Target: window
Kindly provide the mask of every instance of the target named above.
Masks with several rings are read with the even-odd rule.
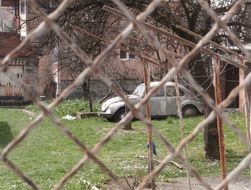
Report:
[[[49,2],[49,8],[53,8],[53,1],[51,0]]]
[[[183,90],[181,89],[179,89],[180,96],[184,96],[185,94]]]
[[[166,87],[166,95],[169,97],[177,96],[176,95],[175,87]]]
[[[25,4],[24,0],[22,0],[20,6],[20,10],[21,14],[25,14]]]
[[[176,96],[176,91],[175,87],[171,87],[170,86],[166,87],[166,95],[169,97]],[[184,96],[184,91],[183,90],[179,88],[179,90],[180,96]]]
[[[129,54],[129,59],[135,59],[135,55],[130,53]]]
[[[126,55],[129,53],[123,50],[120,50],[120,59],[127,59],[128,56]]]
[[[164,95],[164,90],[165,89],[161,88],[152,96],[155,97],[163,97]]]
[[[128,52],[124,50],[120,49],[120,59],[125,60],[131,59],[135,59],[135,55]],[[131,49],[133,52],[133,49],[132,48],[128,48]]]
[[[15,18],[13,12],[14,12],[14,8],[10,7],[0,7],[0,32],[14,32],[15,30]]]

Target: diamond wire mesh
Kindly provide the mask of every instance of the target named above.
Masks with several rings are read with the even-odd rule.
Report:
[[[247,139],[226,116],[223,112],[223,108],[227,107],[236,96],[251,83],[251,74],[248,74],[244,81],[231,92],[227,98],[218,105],[215,105],[213,101],[208,95],[203,92],[202,88],[198,85],[189,72],[185,70],[185,66],[213,36],[220,28],[224,29],[231,39],[244,53],[248,61],[251,61],[250,53],[246,50],[239,40],[224,23],[235,14],[236,10],[246,1],[242,0],[237,1],[226,14],[220,19],[204,0],[196,0],[203,7],[215,22],[211,30],[201,39],[191,51],[179,60],[175,59],[173,55],[161,46],[160,42],[151,35],[148,28],[143,25],[144,20],[153,12],[162,1],[160,0],[155,0],[150,3],[144,12],[135,17],[131,14],[122,2],[118,0],[112,0],[131,22],[114,40],[97,58],[93,60],[80,48],[71,39],[54,21],[60,16],[74,0],[64,0],[56,10],[48,15],[39,7],[35,0],[29,0],[28,2],[35,13],[40,16],[43,21],[38,26],[35,30],[33,30],[21,44],[5,57],[1,63],[1,71],[6,73],[21,86],[28,97],[39,106],[43,113],[38,116],[15,137],[1,152],[1,161],[13,171],[29,185],[33,189],[40,189],[40,187],[30,178],[12,161],[8,157],[11,151],[20,143],[29,136],[31,131],[35,128],[47,117],[51,119],[56,126],[87,155],[77,163],[54,187],[54,189],[61,189],[69,179],[75,175],[85,164],[89,159],[94,162],[123,189],[129,189],[120,180],[118,176],[111,171],[96,155],[101,148],[126,124],[132,120],[134,116],[141,120],[145,125],[152,128],[154,133],[166,146],[170,152],[153,171],[147,175],[137,189],[142,189],[151,180],[158,175],[168,162],[178,157],[191,174],[197,178],[206,189],[220,189],[232,179],[238,175],[244,168],[248,167],[251,161],[251,154],[249,153],[235,169],[215,188],[214,188],[203,179],[196,170],[182,154],[182,150],[196,137],[207,124],[214,120],[217,114],[232,128],[237,135],[244,139]],[[87,67],[68,88],[63,91],[57,99],[52,102],[49,106],[45,106],[38,98],[33,96],[27,87],[18,80],[8,69],[8,63],[13,59],[16,52],[24,47],[25,44],[31,39],[37,38],[47,31],[48,29],[53,30],[71,49],[82,61],[86,63]],[[54,114],[53,109],[57,106],[77,88],[86,76],[93,72],[110,88],[125,101],[127,106],[131,111],[96,144],[92,150],[88,149]],[[107,77],[103,75],[98,66],[121,42],[129,36],[134,29],[138,29],[154,46],[163,52],[173,64],[171,69],[162,79],[160,83],[157,87],[151,89],[141,102],[134,106],[130,103],[125,95]],[[186,78],[198,92],[200,92],[207,103],[213,110],[205,120],[198,124],[190,134],[181,140],[180,144],[175,148],[160,132],[139,110],[142,106],[146,105],[150,97],[167,81],[172,80],[176,73],[182,71]],[[250,143],[246,141],[249,147]]]

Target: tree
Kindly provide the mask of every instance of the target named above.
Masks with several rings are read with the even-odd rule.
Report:
[[[105,5],[115,7],[111,0],[87,0],[85,1],[75,1],[64,13],[57,21],[57,22],[63,29],[65,31],[74,38],[79,46],[87,52],[90,56],[94,58],[101,52],[104,47],[103,41],[92,38],[81,32],[76,32],[73,26],[78,26],[99,37],[104,37],[112,40],[120,30],[121,22],[121,18],[112,16],[101,8]],[[195,0],[181,0],[179,1],[164,1],[150,16],[148,20],[150,22],[154,22],[156,26],[161,26],[183,38],[196,43],[199,41],[194,36],[190,35],[179,28],[178,25],[187,28],[192,31],[203,36],[209,31],[213,24],[213,21]],[[195,77],[196,80],[206,89],[208,89],[209,94],[214,97],[213,89],[211,85],[210,87],[211,81],[207,79],[212,76],[211,67],[211,62],[206,55],[201,54],[196,57],[188,64],[188,68]],[[246,9],[240,9],[238,13],[230,20],[226,23],[234,33],[242,39],[244,39],[245,35],[246,22],[244,22]],[[62,66],[76,74],[85,68],[84,64],[73,54],[68,50],[63,48],[62,50],[65,51],[62,55],[61,59],[64,60]],[[217,148],[209,149],[207,143],[211,141],[215,138],[215,130],[218,130],[214,121],[205,132],[206,146],[206,155],[211,159],[219,159],[214,152],[218,152]],[[208,0],[209,5],[219,14],[224,15],[229,10],[236,1],[237,0]],[[135,13],[141,12],[147,5],[151,1],[145,0],[124,0],[123,2]],[[43,46],[47,46],[49,50],[60,42],[57,36],[52,32],[42,38],[41,45]],[[219,32],[214,36],[213,41],[228,46],[234,45],[223,30],[219,30]],[[54,10],[62,0],[55,0],[50,3],[45,3],[44,0],[37,0],[40,4],[48,13]],[[83,83],[82,87],[88,91],[90,78],[87,78]],[[163,41],[167,41],[166,47],[170,48],[169,39],[159,35],[159,39]],[[140,50],[145,51],[146,45],[142,47],[138,44],[134,42],[134,47],[136,47]],[[192,47],[184,47],[185,51],[189,51]],[[213,140],[216,144],[212,147],[218,147],[218,141]],[[142,39],[143,41],[147,41],[147,39]],[[210,131],[214,131],[211,135]]]

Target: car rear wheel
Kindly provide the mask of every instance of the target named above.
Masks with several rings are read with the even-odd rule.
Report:
[[[182,108],[182,115],[185,117],[189,117],[198,115],[199,113],[198,109],[194,106],[192,105],[188,105]]]

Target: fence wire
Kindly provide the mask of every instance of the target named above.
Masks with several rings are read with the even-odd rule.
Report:
[[[191,74],[187,71],[185,66],[197,55],[207,42],[209,42],[219,29],[223,29],[229,36],[236,46],[240,48],[245,55],[247,61],[251,62],[251,56],[239,39],[225,24],[245,2],[244,0],[238,0],[223,17],[219,17],[207,3],[205,0],[196,0],[207,13],[208,13],[215,23],[209,32],[195,45],[191,51],[184,56],[178,59],[171,53],[167,49],[163,47],[156,37],[152,36],[150,27],[143,23],[149,15],[154,12],[157,7],[162,1],[160,0],[154,0],[147,6],[146,10],[135,17],[120,0],[112,0],[121,12],[130,22],[126,28],[115,38],[103,52],[94,59],[90,58],[60,27],[54,20],[60,17],[73,2],[73,0],[64,0],[57,9],[48,15],[39,6],[35,0],[28,0],[29,4],[32,9],[43,21],[32,31],[28,35],[19,46],[14,49],[1,61],[1,71],[9,75],[9,77],[20,85],[28,98],[38,105],[42,112],[27,126],[2,150],[0,155],[1,161],[26,183],[33,189],[40,189],[38,184],[20,169],[20,167],[7,156],[24,140],[30,135],[31,131],[37,127],[45,118],[49,118],[60,130],[87,155],[73,166],[55,185],[53,189],[61,189],[80,169],[84,167],[88,160],[92,160],[105,173],[114,180],[121,189],[130,189],[120,179],[117,175],[110,170],[96,155],[116,134],[122,127],[130,122],[135,117],[141,120],[148,128],[152,129],[153,134],[159,138],[170,152],[160,163],[155,169],[145,176],[143,180],[136,189],[142,189],[153,179],[158,176],[161,171],[173,159],[178,158],[188,170],[189,175],[195,176],[202,185],[207,189],[212,190],[221,189],[234,178],[238,176],[242,170],[248,167],[251,162],[251,154],[249,153],[234,170],[232,170],[222,182],[215,188],[207,182],[203,178],[182,153],[186,146],[192,142],[210,122],[214,120],[217,115],[221,117],[226,124],[250,147],[250,143],[233,122],[231,122],[223,112],[223,109],[227,107],[240,92],[251,84],[251,74],[248,74],[246,78],[229,94],[227,98],[217,105],[194,79]],[[79,74],[75,81],[60,94],[51,104],[47,106],[42,102],[14,75],[8,69],[8,63],[15,58],[15,54],[25,46],[29,41],[37,38],[50,30],[54,31],[63,42],[86,64],[87,68]],[[122,98],[130,110],[125,117],[112,128],[92,149],[88,149],[86,145],[77,138],[55,115],[52,111],[61,103],[79,86],[86,77],[93,73],[98,76],[114,93]],[[106,76],[103,73],[99,66],[113,51],[117,47],[132,33],[136,28],[154,46],[164,54],[168,60],[172,63],[172,67],[160,81],[159,85],[149,90],[141,102],[135,105],[131,104],[124,93]],[[142,107],[146,105],[152,95],[168,81],[172,81],[178,72],[182,72],[186,79],[202,96],[213,111],[209,114],[207,118],[197,125],[191,133],[182,139],[176,148],[158,129],[154,127],[153,123],[139,111]]]

